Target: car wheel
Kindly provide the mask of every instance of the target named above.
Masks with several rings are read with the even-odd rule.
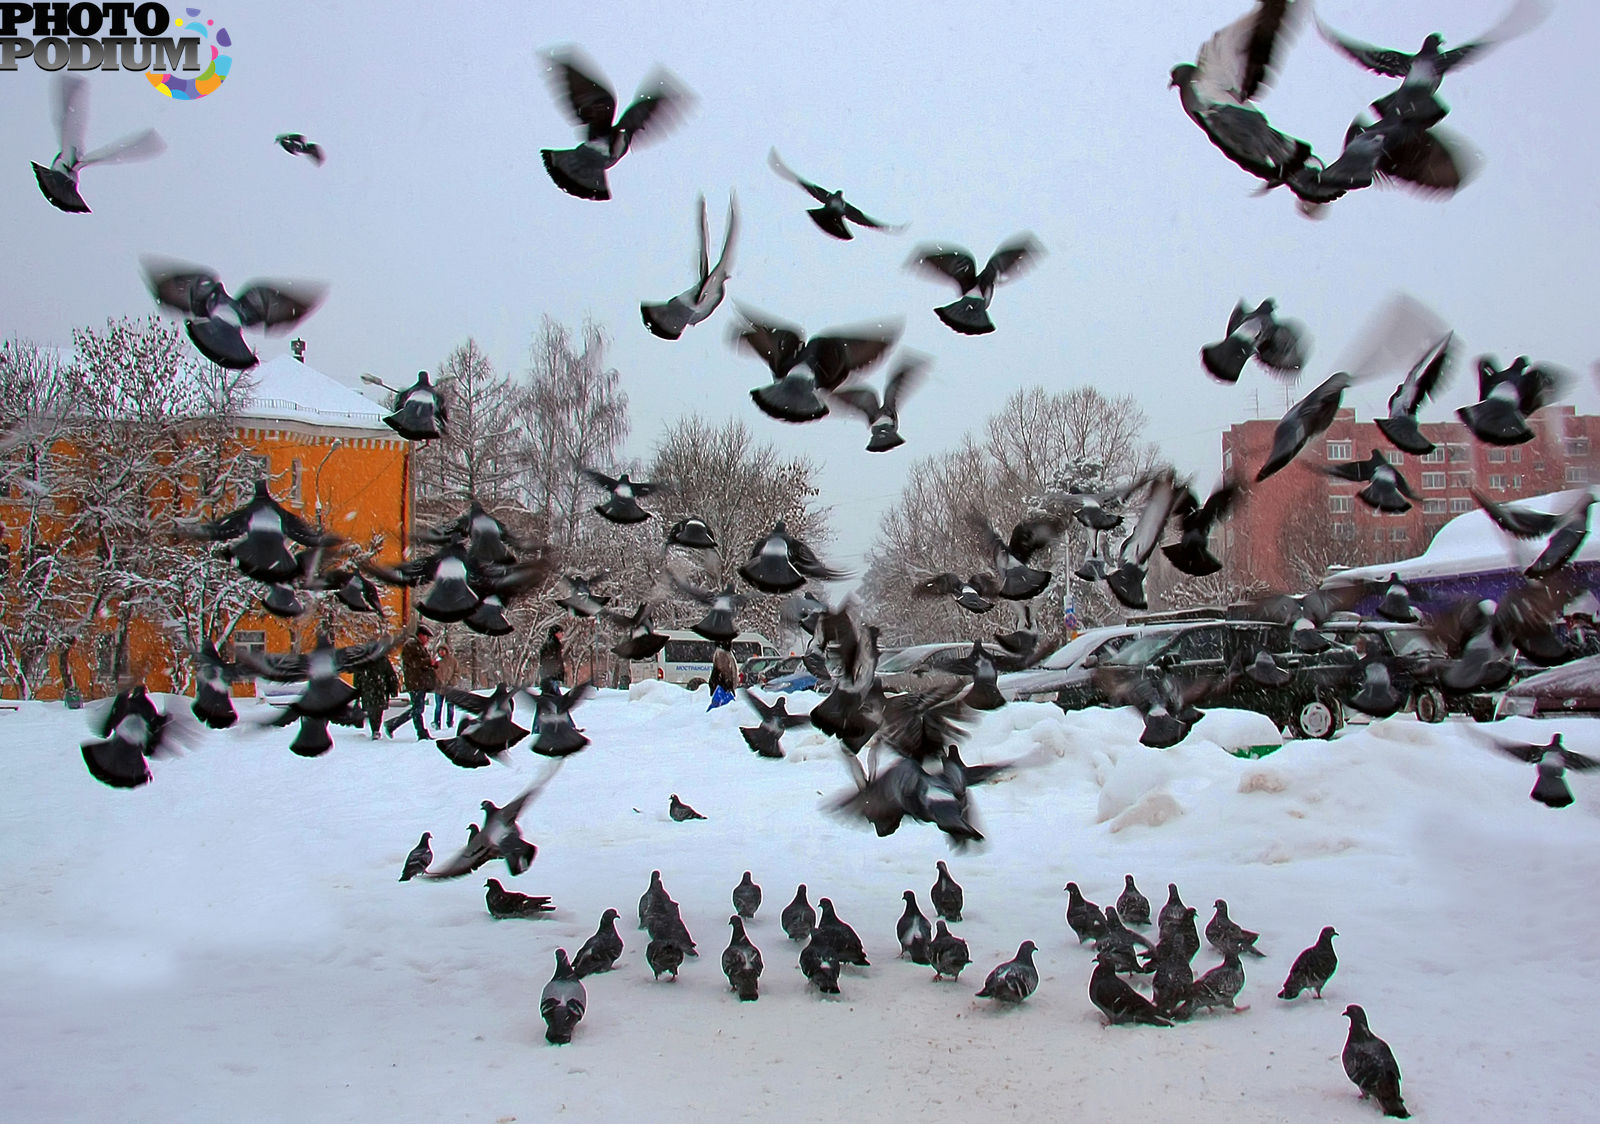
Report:
[[[692,692],[697,690],[701,687],[706,685],[706,680],[698,677],[690,679],[685,685],[685,688]]]
[[[1442,695],[1437,689],[1429,687],[1418,692],[1415,699],[1415,712],[1418,719],[1427,723],[1438,723],[1445,720],[1447,708]]]
[[[1298,737],[1315,739],[1329,739],[1336,732],[1338,724],[1337,704],[1320,695],[1303,701],[1294,713],[1292,726]]]

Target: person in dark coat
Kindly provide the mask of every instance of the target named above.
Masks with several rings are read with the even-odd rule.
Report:
[[[538,679],[541,684],[551,679],[565,684],[564,660],[562,646],[563,628],[559,624],[551,626],[539,651],[539,666]]]
[[[411,706],[385,723],[386,730],[392,738],[395,730],[409,718],[413,723],[418,740],[432,740],[424,721],[426,698],[436,688],[435,661],[425,645],[432,632],[425,627],[420,627],[401,647],[401,658],[404,684]]]
[[[712,668],[708,682],[711,692],[711,702],[708,709],[713,709],[730,701],[735,697],[734,692],[738,685],[739,673],[737,664],[729,649],[718,647],[713,651]]]
[[[386,654],[358,666],[353,672],[352,683],[358,694],[360,703],[371,729],[371,739],[379,739],[382,719],[390,698],[399,690],[400,680]]]

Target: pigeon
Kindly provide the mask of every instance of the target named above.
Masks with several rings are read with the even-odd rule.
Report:
[[[1145,937],[1129,929],[1124,922],[1116,906],[1106,906],[1104,912],[1106,927],[1106,937],[1116,941],[1121,941],[1140,946],[1152,952],[1155,946]]]
[[[1527,416],[1555,400],[1570,382],[1570,376],[1546,365],[1531,365],[1527,356],[1519,356],[1506,369],[1497,369],[1492,356],[1482,356],[1478,360],[1480,402],[1457,409],[1457,414],[1477,439],[1491,445],[1506,446],[1530,442],[1536,434],[1527,424]]]
[[[1244,666],[1244,674],[1257,684],[1267,687],[1283,687],[1293,680],[1293,673],[1281,665],[1272,653],[1263,648],[1257,652],[1252,662]]]
[[[682,822],[690,820],[703,820],[707,818],[685,803],[683,803],[675,793],[670,795],[669,808],[669,816],[676,822]]]
[[[882,399],[872,388],[858,384],[847,384],[830,393],[829,400],[858,414],[869,425],[870,435],[866,450],[870,452],[886,452],[906,443],[898,430],[900,404],[906,396],[915,391],[925,379],[928,362],[925,358],[902,353],[901,360],[886,381]]]
[[[1351,1020],[1348,1036],[1342,1052],[1342,1062],[1348,1077],[1361,1091],[1362,1099],[1375,1098],[1386,1116],[1408,1119],[1410,1115],[1401,1097],[1399,1068],[1388,1044],[1371,1032],[1364,1009],[1360,1005],[1348,1005],[1343,1014]]]
[[[1216,913],[1205,929],[1206,939],[1221,952],[1247,952],[1258,957],[1265,956],[1255,946],[1259,933],[1243,929],[1228,917],[1227,902],[1219,898],[1214,902]]]
[[[1354,384],[1349,372],[1340,371],[1331,375],[1292,407],[1279,422],[1274,434],[1273,444],[1267,459],[1256,474],[1256,482],[1267,479],[1290,462],[1312,438],[1325,431],[1331,426],[1340,406],[1344,391]]]
[[[936,921],[936,932],[928,947],[930,963],[935,969],[935,981],[947,976],[957,981],[962,970],[970,962],[967,943],[962,939],[950,933],[944,919]]]
[[[800,952],[799,967],[811,985],[822,994],[839,994],[838,983],[842,962],[837,952],[832,946],[813,937]]]
[[[1009,600],[1026,601],[1042,592],[1048,585],[1052,576],[1049,571],[1035,569],[1027,564],[1039,553],[1052,547],[1066,530],[1062,521],[1054,516],[1046,515],[1027,519],[1014,526],[1008,539],[1003,539],[991,523],[977,510],[968,510],[967,519],[968,526],[981,537],[985,548],[994,560],[994,573],[999,581],[998,596]]]
[[[897,924],[897,934],[900,944],[902,957],[909,956],[914,964],[929,964],[929,946],[932,936],[931,924],[917,906],[914,891],[907,889],[903,894],[905,909]]]
[[[1125,886],[1116,903],[1116,908],[1122,920],[1130,925],[1149,926],[1151,919],[1150,902],[1136,887],[1133,875],[1127,874],[1125,878]]]
[[[536,732],[529,749],[542,756],[560,758],[579,752],[591,743],[589,738],[578,730],[572,717],[572,711],[580,704],[597,694],[593,682],[585,681],[563,692],[556,681],[547,678],[536,699]]]
[[[1245,984],[1245,974],[1237,952],[1230,949],[1224,953],[1224,962],[1193,981],[1187,998],[1179,1007],[1173,1018],[1186,1022],[1197,1010],[1224,1005],[1235,1012],[1247,1010],[1248,1006],[1237,1006],[1234,1001]]]
[[[384,416],[383,422],[408,441],[425,441],[442,439],[449,419],[446,400],[439,390],[430,380],[428,372],[424,370],[418,372],[415,382],[395,393],[391,412]]]
[[[1351,707],[1373,718],[1387,718],[1399,711],[1409,696],[1409,690],[1396,684],[1396,676],[1386,661],[1374,655],[1368,655],[1358,662],[1352,674],[1357,677],[1358,689],[1345,700]]]
[[[1068,925],[1078,937],[1080,945],[1090,940],[1097,940],[1105,936],[1106,931],[1104,915],[1098,906],[1083,896],[1076,882],[1068,882],[1063,890],[1070,895],[1065,914]]]
[[[1163,546],[1162,551],[1170,563],[1182,573],[1198,577],[1213,574],[1222,569],[1222,563],[1211,553],[1209,536],[1216,521],[1227,516],[1242,493],[1242,487],[1232,477],[1224,477],[1202,504],[1191,489],[1186,487],[1179,490],[1172,512],[1180,520],[1181,538],[1179,542]]]
[[[1302,951],[1297,957],[1278,995],[1279,999],[1292,1000],[1298,997],[1303,990],[1310,988],[1318,999],[1322,999],[1322,989],[1337,969],[1338,962],[1331,939],[1339,934],[1331,925],[1322,929],[1316,944]]]
[[[754,883],[750,871],[745,871],[741,880],[732,893],[733,904],[738,915],[745,920],[754,919],[762,900],[762,892],[760,886]]]
[[[809,715],[792,715],[787,712],[787,699],[781,695],[774,703],[768,704],[748,690],[740,689],[739,693],[760,718],[760,725],[753,727],[740,727],[741,734],[752,751],[765,758],[783,758],[784,754],[780,741],[782,734],[787,730],[799,726],[811,724]]]
[[[675,941],[666,937],[649,940],[646,950],[646,960],[653,973],[653,978],[658,979],[663,972],[669,972],[673,980],[677,979],[679,970],[684,960],[684,949]]]
[[[81,170],[92,165],[135,162],[155,157],[165,151],[165,143],[153,128],[125,137],[93,151],[84,151],[88,111],[88,88],[84,78],[74,75],[60,77],[56,83],[53,116],[59,149],[49,167],[31,163],[40,191],[51,205],[66,213],[90,213],[90,208],[80,193],[78,183]]]
[[[1198,51],[1194,64],[1179,64],[1171,69],[1169,86],[1178,89],[1183,110],[1231,162],[1264,181],[1268,188],[1285,183],[1312,156],[1310,144],[1274,129],[1264,114],[1249,104],[1273,79],[1275,55],[1286,40],[1294,7],[1288,0],[1258,0],[1249,13],[1215,33]]]
[[[238,665],[224,661],[213,642],[208,637],[194,656],[195,672],[195,698],[190,707],[194,717],[210,729],[228,729],[237,722],[237,713],[232,702],[230,684],[243,676]]]
[[[886,704],[884,725],[878,735],[891,757],[891,763],[868,774],[846,749],[843,755],[857,787],[834,800],[833,810],[860,818],[872,824],[880,837],[895,833],[905,816],[939,827],[956,851],[984,838],[971,818],[972,809],[962,776],[948,763],[937,773],[930,773],[920,763],[921,749],[914,755],[894,745],[893,737],[905,736],[908,727],[924,727],[916,736],[922,746],[930,745],[924,717],[903,717],[898,711],[923,708],[925,701],[909,694],[897,696]],[[942,702],[961,705],[962,688],[957,685]]]
[[[668,940],[679,946],[684,955],[697,958],[698,954],[695,943],[683,920],[677,903],[669,900],[646,918],[646,928],[651,940]]]
[[[1418,621],[1420,616],[1410,600],[1409,591],[1397,574],[1392,573],[1386,583],[1381,583],[1382,589],[1375,611],[1383,619],[1400,623],[1412,623]]]
[[[698,199],[699,221],[699,247],[696,285],[665,302],[640,304],[643,323],[653,335],[665,340],[677,340],[688,327],[701,323],[709,318],[724,299],[738,223],[736,201],[731,192],[724,243],[717,263],[713,267],[709,261],[709,234],[705,199],[703,195]]]
[[[176,740],[172,717],[158,709],[141,682],[125,688],[117,694],[93,728],[100,738],[82,743],[81,750],[86,767],[94,778],[111,787],[130,789],[140,787],[152,779],[145,758],[174,756]]]
[[[1038,985],[1038,973],[1032,959],[1037,946],[1029,940],[1022,942],[1014,958],[997,966],[989,973],[981,990],[974,994],[978,997],[985,997],[1008,1003],[1020,1003],[1031,995]]]
[[[919,581],[911,590],[912,595],[923,598],[948,597],[964,610],[976,614],[986,613],[994,608],[994,599],[1000,596],[1000,582],[993,574],[980,572],[964,578],[952,572],[943,572]]]
[[[147,285],[160,306],[183,317],[189,338],[205,358],[226,369],[243,371],[255,367],[259,360],[244,338],[243,329],[260,329],[272,335],[288,331],[313,312],[325,295],[326,286],[304,281],[251,281],[235,296],[228,293],[220,279],[206,267],[146,255],[141,260]]]
[[[285,133],[276,136],[274,142],[287,153],[293,156],[304,156],[320,167],[325,161],[325,152],[319,144],[310,141],[301,133]]]
[[[1125,608],[1142,610],[1148,607],[1144,586],[1148,563],[1179,501],[1179,492],[1173,471],[1166,467],[1148,478],[1149,492],[1133,529],[1118,549],[1117,565],[1105,577],[1108,588]]]
[[[436,748],[457,766],[469,768],[486,767],[492,760],[502,760],[505,753],[530,732],[514,721],[515,694],[510,687],[502,683],[488,696],[453,688],[443,692],[451,704],[472,717],[463,717],[456,736],[435,739]]]
[[[818,391],[833,391],[844,385],[850,377],[870,369],[890,351],[899,335],[899,324],[879,323],[871,328],[847,329],[806,338],[801,328],[740,308],[741,323],[736,325],[731,339],[735,346],[761,358],[767,365],[774,382],[750,391],[753,402],[766,414],[779,420],[796,423],[812,421],[828,414],[828,407]]]
[[[1115,970],[1127,973],[1135,972],[1140,970],[1137,948],[1133,934],[1119,923],[1115,929],[1108,926],[1106,930],[1094,943],[1095,952],[1111,956]],[[1115,913],[1114,907],[1107,907],[1106,914]]]
[[[807,900],[807,888],[805,884],[799,884],[795,895],[789,904],[784,907],[780,914],[780,924],[789,940],[804,941],[810,937],[816,924],[816,912]]]
[[[239,653],[238,664],[256,675],[275,682],[305,682],[306,686],[288,705],[287,712],[296,717],[331,718],[343,712],[356,698],[356,692],[339,674],[344,671],[353,671],[364,663],[384,657],[401,642],[403,634],[384,637],[365,643],[336,648],[328,632],[319,632],[315,648],[310,654],[270,654],[247,651]]]
[[[1524,572],[1527,577],[1535,579],[1549,575],[1571,560],[1587,536],[1590,512],[1596,497],[1593,489],[1584,489],[1576,494],[1575,502],[1564,512],[1545,514],[1496,503],[1474,489],[1472,494],[1477,503],[1500,529],[1522,539],[1549,537],[1546,546]]]
[[[1296,377],[1306,359],[1307,343],[1304,330],[1296,321],[1277,321],[1275,299],[1262,300],[1253,311],[1241,300],[1230,315],[1227,338],[1201,348],[1202,363],[1208,372],[1224,383],[1236,383],[1245,364],[1252,357],[1271,372],[1282,377]]]
[[[466,557],[473,562],[511,566],[519,560],[517,552],[534,553],[538,547],[514,534],[502,522],[487,511],[475,499],[469,502],[468,510],[454,520],[417,532],[416,540],[431,547],[460,546],[465,548]]]
[[[335,592],[335,597],[352,612],[383,614],[383,608],[377,587],[362,574],[353,571],[340,583]]]
[[[389,585],[397,587],[429,586],[426,594],[415,603],[420,616],[442,623],[462,623],[479,631],[490,630],[493,622],[484,618],[485,601],[492,596],[502,605],[543,585],[550,573],[552,563],[543,557],[506,565],[474,558],[466,544],[454,543],[391,567],[367,559],[361,564],[368,574]]]
[[[689,516],[673,524],[669,529],[667,539],[667,546],[678,546],[692,550],[715,550],[718,544],[705,520],[695,516]]]
[[[1564,748],[1561,735],[1557,733],[1547,745],[1538,745],[1508,741],[1497,738],[1482,738],[1491,746],[1516,759],[1536,765],[1539,774],[1529,797],[1552,808],[1570,807],[1574,799],[1564,776],[1565,770],[1588,771],[1600,767],[1600,761]]]
[[[563,606],[581,619],[596,616],[605,605],[612,599],[608,596],[600,596],[592,593],[591,586],[606,577],[606,571],[599,571],[587,577],[573,574],[563,574],[561,579],[567,588],[567,592],[560,598],[556,599],[556,604]]]
[[[690,630],[710,641],[724,646],[730,645],[740,631],[734,615],[748,604],[748,597],[736,592],[731,583],[718,592],[703,588],[685,579],[669,567],[667,573],[671,588],[679,594],[708,607],[708,611]]]
[[[608,908],[603,913],[596,931],[580,948],[572,962],[575,975],[581,979],[591,974],[612,971],[623,950],[623,941],[616,929],[615,923],[621,915],[614,909]]]
[[[830,898],[819,898],[820,915],[813,932],[812,939],[831,947],[844,963],[861,966],[869,966],[862,942],[853,928],[838,918]]]
[[[660,870],[654,870],[651,874],[650,884],[646,892],[641,897],[638,904],[639,929],[646,929],[648,916],[658,911],[672,901],[663,884]]]
[[[1180,897],[1178,889],[1175,883],[1169,883],[1169,897],[1158,915],[1158,930],[1164,935],[1169,927],[1180,923],[1185,919],[1186,907]]]
[[[851,576],[848,571],[832,569],[820,561],[807,545],[787,532],[784,520],[779,519],[770,532],[751,547],[748,561],[739,567],[738,572],[742,578],[761,592],[777,594],[792,592],[805,584],[808,579],[827,582],[845,580]]]
[[[556,949],[556,971],[541,993],[540,1012],[547,1026],[545,1039],[552,1044],[567,1044],[571,1042],[574,1027],[584,1016],[586,1005],[586,992],[584,986],[575,973],[564,949]]]
[[[1196,922],[1197,912],[1194,907],[1185,907],[1181,918],[1173,923],[1170,929],[1163,928],[1161,935],[1163,941],[1169,940],[1176,952],[1184,956],[1185,960],[1192,961],[1202,945]]]
[[[555,910],[548,896],[532,896],[505,889],[498,879],[491,878],[486,881],[486,902],[488,911],[494,919],[531,918]]]
[[[950,874],[945,861],[941,860],[936,863],[937,875],[936,880],[929,892],[930,900],[938,917],[953,922],[961,922],[964,903],[964,894],[961,887]]]
[[[433,854],[430,844],[431,833],[423,832],[419,842],[407,855],[399,881],[403,882],[423,873],[432,862]]]
[[[179,523],[178,530],[184,536],[227,544],[226,553],[244,576],[263,583],[276,583],[291,580],[301,573],[301,561],[288,545],[291,541],[310,547],[334,546],[341,540],[309,525],[283,507],[271,496],[266,479],[257,479],[250,502],[214,520]]]
[[[574,124],[585,131],[585,141],[568,150],[541,149],[541,156],[548,174],[563,191],[582,199],[600,201],[611,199],[607,173],[637,142],[665,132],[687,106],[691,97],[670,75],[660,71],[643,86],[632,104],[618,117],[616,95],[596,76],[593,64],[571,49],[560,49],[546,53],[547,75],[557,100],[564,101]]]
[[[830,191],[802,178],[786,166],[774,147],[769,153],[768,163],[779,175],[801,187],[822,205],[806,212],[820,230],[839,240],[851,240],[853,235],[846,221],[871,228],[897,233],[905,227],[887,224],[871,218],[846,201],[842,191]]]
[[[1119,976],[1115,970],[1113,954],[1101,951],[1096,957],[1096,966],[1091,977],[1088,989],[1091,1002],[1100,1010],[1108,1025],[1135,1023],[1158,1026],[1173,1026],[1172,1022],[1161,1014],[1152,1003]]]
[[[1399,513],[1412,509],[1411,501],[1419,498],[1402,475],[1379,449],[1373,449],[1368,460],[1321,464],[1317,465],[1317,470],[1329,476],[1354,482],[1366,482],[1366,486],[1356,493],[1356,498],[1375,510],[1386,513]]]
[[[528,869],[537,854],[537,848],[522,837],[517,824],[519,817],[530,803],[537,798],[559,770],[560,762],[555,762],[502,809],[487,800],[480,802],[485,816],[481,830],[475,826],[470,830],[467,844],[460,852],[437,869],[426,872],[423,876],[435,880],[451,879],[465,875],[497,857],[504,859],[511,875],[516,876]]]
[[[651,515],[638,504],[637,499],[647,497],[661,488],[660,484],[630,480],[629,473],[623,472],[615,479],[591,468],[580,466],[580,472],[592,483],[609,492],[607,500],[593,509],[610,522],[624,525],[645,522]]]
[[[907,264],[929,276],[954,282],[961,295],[955,302],[934,309],[935,313],[946,326],[964,336],[992,333],[996,328],[988,312],[997,284],[1014,279],[1026,271],[1044,250],[1030,234],[1019,234],[998,247],[980,272],[970,251],[948,244],[929,244],[918,247]]]
[[[1376,419],[1375,424],[1388,440],[1398,449],[1417,456],[1424,456],[1434,451],[1435,445],[1422,434],[1415,415],[1449,374],[1453,333],[1447,333],[1418,359],[1388,401],[1388,416]]]
[[[1159,943],[1150,963],[1152,970],[1152,1003],[1162,1016],[1172,1018],[1187,998],[1194,981],[1193,971],[1188,959],[1170,942]]]
[[[729,946],[724,950],[722,957],[722,968],[729,981],[730,989],[736,992],[741,1001],[755,1001],[758,997],[758,980],[764,968],[760,952],[748,939],[742,919],[737,914],[728,919],[733,931]]]

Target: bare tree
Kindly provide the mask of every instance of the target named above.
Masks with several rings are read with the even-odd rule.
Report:
[[[496,373],[490,359],[470,337],[438,365],[436,382],[447,396],[450,419],[444,437],[418,448],[413,456],[413,475],[419,518],[429,522],[453,517],[473,499],[497,513],[516,503],[517,486],[523,467],[517,455],[520,436],[515,416],[519,389],[507,378]]]

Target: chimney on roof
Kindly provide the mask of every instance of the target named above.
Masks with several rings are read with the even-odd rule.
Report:
[[[303,363],[306,346],[306,342],[302,339],[297,338],[290,341],[291,352],[296,361]]]

